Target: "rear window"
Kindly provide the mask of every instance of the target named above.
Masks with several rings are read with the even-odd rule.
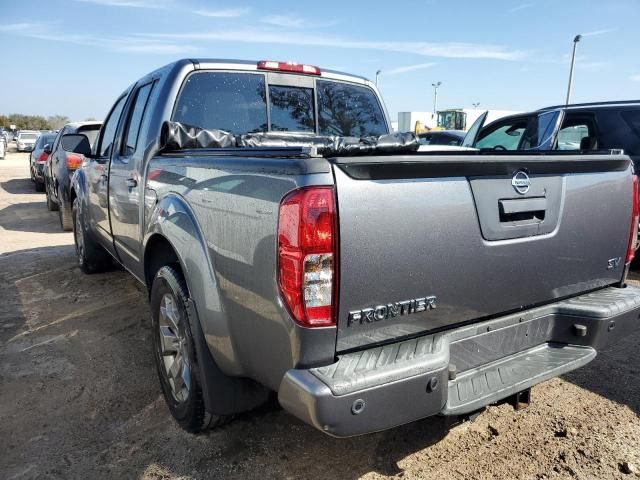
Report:
[[[265,74],[255,73],[202,72],[192,73],[185,82],[177,100],[172,119],[177,122],[206,129],[218,129],[237,134],[253,133],[270,131],[317,132],[322,135],[357,136],[375,136],[388,133],[386,122],[380,103],[372,90],[361,86],[326,80],[316,80],[315,89],[306,87],[268,84],[268,105]]]
[[[313,88],[307,88],[270,85],[269,90],[271,113],[271,130],[280,131],[315,132]]]
[[[337,82],[318,80],[316,83],[317,89],[319,117],[319,134],[324,135],[355,136],[375,136],[388,133],[381,107],[373,91],[369,88]]]
[[[190,75],[184,85],[177,102],[173,117],[174,121],[207,129],[219,129],[236,134],[261,132],[267,130],[267,114],[265,96],[265,83],[263,74],[211,72],[197,72]]]
[[[35,140],[40,135],[33,133],[25,133],[23,134],[19,134],[19,138],[22,140]]]

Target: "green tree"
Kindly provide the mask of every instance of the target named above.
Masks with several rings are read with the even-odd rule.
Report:
[[[51,116],[47,117],[47,122],[49,126],[49,129],[60,130],[65,124],[69,123],[69,119],[67,116],[57,115],[53,115],[55,116]]]

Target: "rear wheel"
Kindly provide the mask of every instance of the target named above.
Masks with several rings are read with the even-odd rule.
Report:
[[[65,201],[60,190],[58,191],[59,207],[59,215],[60,223],[62,230],[67,231],[72,231],[73,227],[72,208],[70,204]]]
[[[190,432],[195,433],[221,425],[229,417],[212,415],[205,410],[200,369],[189,321],[187,306],[189,295],[183,276],[178,270],[170,266],[163,266],[157,273],[152,284],[151,295],[152,330],[154,349],[154,356],[161,385],[166,402],[173,416],[182,428]]]
[[[81,270],[85,273],[90,274],[106,270],[111,263],[111,259],[109,255],[91,236],[85,229],[83,220],[78,208],[78,199],[76,198],[73,204],[72,214],[73,222],[74,240],[77,260]]]
[[[51,197],[51,195],[50,190],[48,185],[45,180],[46,201],[48,211],[57,211],[58,209],[58,205]]]
[[[45,189],[44,184],[44,183],[37,180],[34,180],[35,184],[35,188],[36,192],[44,192]]]

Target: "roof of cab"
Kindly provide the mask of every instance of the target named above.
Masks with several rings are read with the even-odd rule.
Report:
[[[205,69],[220,68],[237,69],[257,71],[258,60],[225,59],[215,58],[193,58],[191,59],[184,59],[178,60],[168,65],[171,66],[190,62],[195,65],[197,69]],[[335,70],[319,67],[322,73],[321,76],[326,76],[330,78],[338,78],[342,77],[346,80],[361,82],[371,82],[365,77]],[[296,75],[294,72],[290,74]]]

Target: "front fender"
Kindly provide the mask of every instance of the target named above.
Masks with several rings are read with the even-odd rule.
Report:
[[[171,192],[160,200],[149,217],[149,221],[143,240],[143,248],[146,266],[149,253],[147,250],[150,239],[156,235],[160,235],[170,243],[178,258],[184,273],[188,289],[197,309],[199,323],[209,350],[215,361],[222,371],[228,375],[241,376],[245,373],[233,344],[228,318],[222,306],[219,287],[216,277],[213,263],[210,257],[205,238],[193,212],[183,197]]]

